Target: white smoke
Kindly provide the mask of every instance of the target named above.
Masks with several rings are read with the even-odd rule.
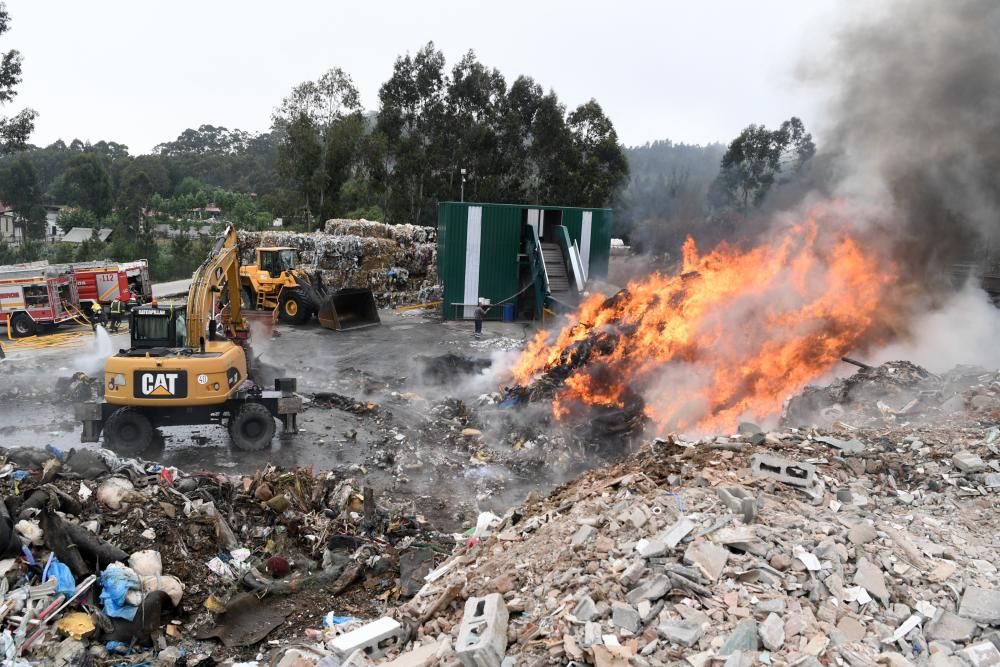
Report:
[[[985,292],[972,283],[968,283],[962,290],[948,297],[942,305],[918,315],[910,323],[908,336],[870,354],[865,360],[875,365],[894,360],[907,360],[920,365],[935,373],[943,372],[960,364],[976,365],[991,369],[1000,368],[1000,310],[994,306]]]

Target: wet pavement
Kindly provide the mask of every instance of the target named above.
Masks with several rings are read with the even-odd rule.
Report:
[[[162,449],[146,452],[143,457],[183,469],[250,473],[271,464],[288,468],[299,466],[335,470],[363,479],[379,491],[414,499],[426,512],[459,522],[485,500],[492,507],[523,499],[525,483],[535,484],[519,473],[496,466],[468,465],[469,453],[436,451],[437,434],[429,430],[432,407],[448,396],[474,405],[478,396],[498,389],[516,352],[510,350],[535,333],[528,324],[487,322],[482,340],[473,338],[471,322],[444,322],[428,311],[382,312],[382,325],[353,331],[333,332],[314,324],[301,327],[278,325],[274,339],[255,338],[253,348],[257,361],[278,376],[297,377],[299,391],[307,398],[297,434],[277,435],[268,451],[242,452],[230,446],[225,428],[216,425],[164,428]],[[56,380],[79,371],[95,374],[104,355],[128,346],[128,336],[119,335],[102,342],[104,350],[87,347],[15,351],[0,366],[0,447],[97,447],[79,443],[81,427],[73,418],[73,399],[58,392]],[[496,362],[492,368],[446,385],[425,381],[417,356],[435,357],[450,353]],[[313,394],[325,392],[345,397],[365,407],[362,413],[310,400]],[[483,493],[483,483],[490,482],[490,493]]]

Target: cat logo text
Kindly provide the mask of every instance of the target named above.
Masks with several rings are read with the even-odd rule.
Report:
[[[135,397],[140,398],[161,398],[168,399],[185,398],[187,394],[186,372],[182,371],[165,372],[135,371]]]

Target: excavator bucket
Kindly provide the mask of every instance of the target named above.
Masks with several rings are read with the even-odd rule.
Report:
[[[317,316],[320,323],[324,328],[340,331],[355,329],[380,324],[380,319],[372,291],[368,289],[358,288],[345,288],[328,295],[322,299]]]

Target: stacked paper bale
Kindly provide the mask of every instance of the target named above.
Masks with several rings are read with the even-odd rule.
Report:
[[[329,220],[322,232],[300,233],[283,231],[239,232],[239,245],[242,261],[254,262],[254,249],[259,246],[285,246],[295,248],[299,253],[301,263],[309,272],[320,277],[324,286],[332,290],[346,287],[371,288],[380,307],[426,302],[440,298],[441,289],[437,282],[436,229],[411,225],[392,225],[362,220]]]

